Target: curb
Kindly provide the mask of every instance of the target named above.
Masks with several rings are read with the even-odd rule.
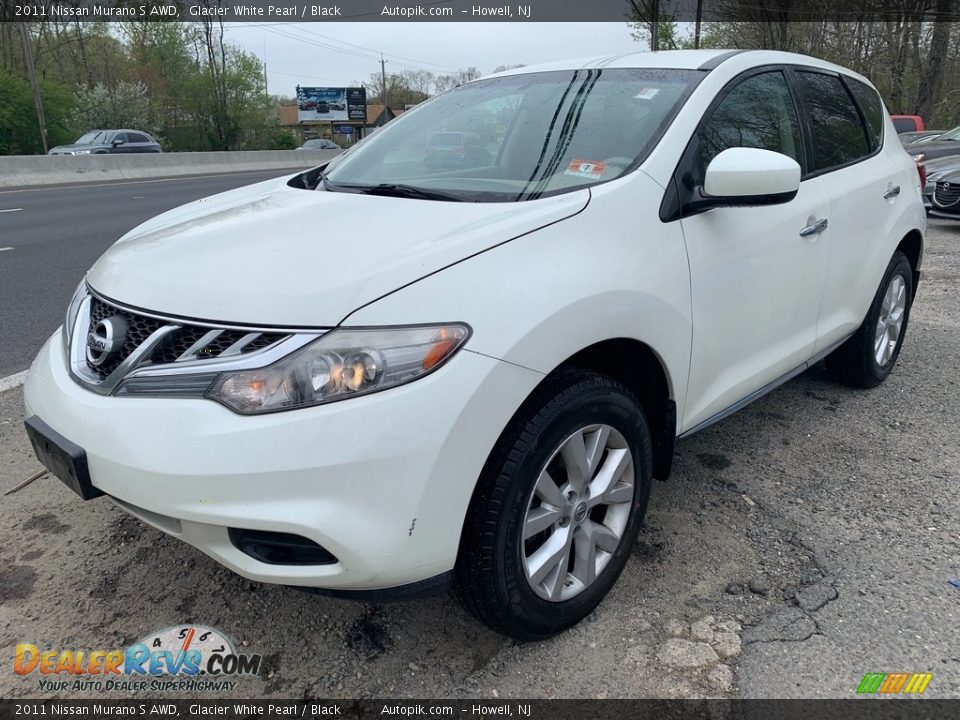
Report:
[[[22,386],[28,373],[27,370],[1,378],[0,379],[0,393],[2,393]]]

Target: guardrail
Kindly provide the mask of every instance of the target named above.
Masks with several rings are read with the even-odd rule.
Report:
[[[264,170],[293,170],[312,167],[335,156],[338,151],[294,150],[274,151],[198,152],[143,154],[110,154],[67,156],[0,156],[0,188],[6,189],[30,186],[125,180]]]

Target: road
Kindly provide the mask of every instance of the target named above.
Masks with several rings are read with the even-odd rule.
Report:
[[[61,322],[67,304],[82,275],[109,246],[130,229],[159,213],[199,198],[293,172],[272,170],[195,177],[37,187],[29,189],[0,191],[0,361],[0,378],[26,369],[43,342]]]
[[[0,500],[0,653],[10,658],[17,643],[32,642],[47,648],[111,649],[125,646],[159,629],[186,622],[213,626],[265,660],[264,674],[216,696],[236,698],[355,697],[552,698],[852,697],[865,673],[933,673],[925,698],[960,698],[960,590],[948,581],[960,579],[960,446],[960,383],[955,372],[960,349],[960,222],[931,221],[920,288],[898,366],[883,385],[867,392],[834,385],[819,365],[723,422],[679,443],[675,474],[668,482],[655,484],[646,523],[625,571],[607,599],[579,626],[549,641],[519,645],[493,634],[473,620],[449,597],[385,605],[334,600],[241,579],[199,552],[127,515],[105,498],[84,503],[49,475]],[[19,389],[0,394],[0,494],[11,489],[39,468],[22,429],[22,396]],[[0,673],[0,697],[103,697],[94,692],[41,693],[37,678]]]

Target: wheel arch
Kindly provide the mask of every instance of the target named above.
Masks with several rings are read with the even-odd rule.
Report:
[[[650,345],[634,338],[618,337],[595,342],[579,350],[557,364],[527,396],[520,404],[501,434],[506,433],[542,384],[557,374],[576,370],[589,371],[608,376],[621,382],[634,394],[642,406],[651,434],[653,449],[653,477],[665,481],[671,473],[676,435],[677,414],[671,378],[661,357]],[[494,453],[493,448],[487,462]]]
[[[662,359],[651,346],[641,341],[630,338],[613,338],[592,344],[569,357],[556,368],[554,372],[570,369],[588,370],[614,378],[627,386],[640,402],[650,428],[653,444],[653,477],[665,481],[671,473],[676,437],[677,414],[670,376]]]
[[[920,278],[920,267],[922,262],[923,252],[923,236],[919,229],[913,229],[907,233],[897,246],[897,250],[903,253],[907,258],[911,265],[913,278],[913,295],[915,298]]]

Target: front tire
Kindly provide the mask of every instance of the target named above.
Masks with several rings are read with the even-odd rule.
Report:
[[[652,448],[649,430],[639,403],[624,385],[606,376],[572,370],[547,379],[519,411],[498,442],[479,480],[465,523],[456,571],[459,593],[467,609],[494,630],[519,640],[545,639],[579,622],[600,603],[620,574],[629,557],[647,506],[651,486]]]
[[[838,382],[860,388],[871,388],[880,384],[891,372],[898,358],[906,332],[913,295],[913,272],[909,260],[902,252],[896,251],[885,272],[872,304],[862,325],[843,345],[826,358],[826,366],[832,377]]]

